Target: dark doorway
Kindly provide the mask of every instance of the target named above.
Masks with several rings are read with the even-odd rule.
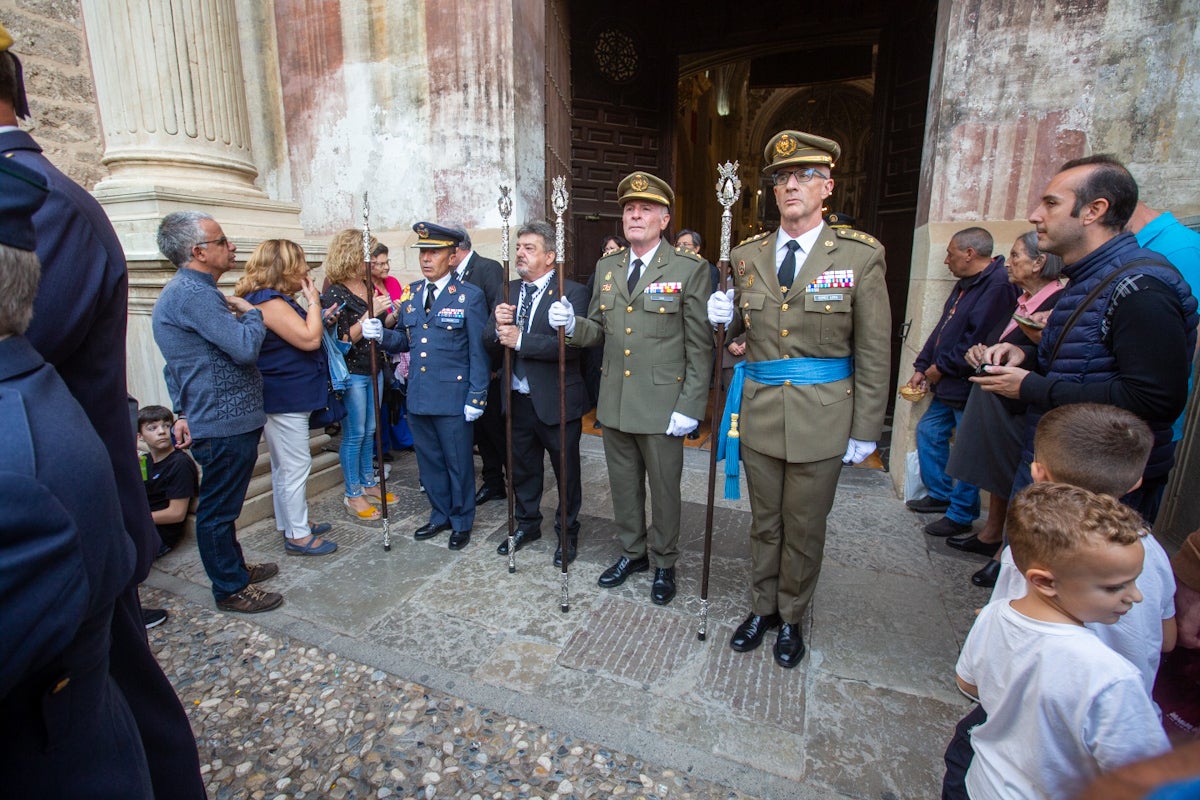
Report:
[[[702,232],[706,258],[718,260],[721,208],[715,199],[716,164],[739,160],[744,193],[734,212],[733,243],[778,223],[768,183],[760,174],[763,144],[778,130],[792,127],[837,139],[844,148],[828,210],[851,214],[855,227],[877,236],[887,247],[888,281],[896,332],[905,318],[937,6],[936,0],[863,0],[840,4],[753,2],[735,6],[715,0],[697,0],[687,5],[656,0],[619,0],[604,4],[574,0],[570,5],[572,113],[571,137],[573,277],[584,282],[593,269],[604,236],[621,231],[615,188],[621,177],[636,169],[651,171],[671,183],[678,196],[668,236],[685,227]],[[899,356],[901,341],[894,337],[893,362]]]

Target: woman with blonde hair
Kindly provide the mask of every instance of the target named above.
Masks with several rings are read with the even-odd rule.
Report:
[[[344,479],[344,504],[354,517],[365,520],[379,519],[380,513],[371,503],[380,502],[380,491],[372,462],[372,441],[376,425],[376,415],[370,387],[371,371],[368,343],[362,336],[362,322],[370,318],[367,298],[375,287],[367,285],[361,231],[346,229],[334,235],[329,245],[324,270],[331,285],[321,299],[326,306],[337,306],[336,333],[339,339],[352,345],[345,358],[349,373],[349,384],[342,399],[348,414],[342,422],[342,440],[339,453]],[[374,314],[390,328],[396,324],[387,299],[372,296]],[[379,243],[372,236],[367,250],[372,253]],[[389,493],[388,503],[396,498]]]
[[[265,433],[272,469],[273,502],[277,529],[283,532],[286,553],[316,557],[334,552],[338,545],[319,536],[332,528],[328,523],[309,525],[306,486],[312,463],[309,441],[309,419],[311,412],[326,405],[328,394],[328,367],[321,345],[323,322],[320,296],[310,278],[304,252],[300,246],[290,240],[276,239],[262,242],[250,256],[234,291],[261,311],[267,332],[259,354],[258,367],[263,379],[264,409],[267,415]],[[297,292],[302,291],[308,307],[303,309],[292,297]]]

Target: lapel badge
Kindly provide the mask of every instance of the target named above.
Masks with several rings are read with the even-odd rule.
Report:
[[[466,300],[465,294],[459,298],[459,303],[461,304],[465,304]]]
[[[613,289],[613,284],[609,283],[603,283],[601,289],[602,292],[611,292]]]
[[[828,247],[832,247],[834,244],[834,242],[828,240],[824,242],[824,246]]]
[[[750,289],[753,285],[755,280],[753,275],[751,275],[746,278],[746,287]]]
[[[449,286],[448,284],[447,291],[451,294],[453,294],[457,292],[457,288],[452,282]]]
[[[608,281],[612,280],[612,275],[611,271],[607,273],[606,274],[604,278],[605,281]]]

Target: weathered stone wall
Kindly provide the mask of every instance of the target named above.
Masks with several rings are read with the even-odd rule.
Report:
[[[23,124],[35,137],[53,163],[79,184],[91,188],[108,173],[101,163],[103,148],[90,65],[83,33],[83,23],[78,0],[5,0],[0,5],[0,18],[14,39],[13,50],[22,61],[32,117]]]
[[[914,252],[908,317],[913,323],[896,371],[902,383],[912,374],[912,362],[935,324],[953,280],[943,264],[946,244],[954,231],[978,223],[993,232],[998,253],[1007,253],[1015,236],[1031,227],[1026,220],[1050,177],[1064,161],[1090,153],[1113,152],[1125,161],[1138,180],[1143,198],[1153,207],[1174,211],[1179,216],[1200,213],[1200,59],[1196,59],[1200,0],[1166,0],[1149,4],[1136,0],[1049,0],[1031,3],[1006,0],[969,0],[940,3]],[[912,428],[922,409],[900,401],[896,408],[893,451],[902,454],[913,446]],[[892,459],[897,484],[903,480],[903,458]]]

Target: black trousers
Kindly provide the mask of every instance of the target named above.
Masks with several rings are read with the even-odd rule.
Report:
[[[560,425],[545,425],[538,417],[529,397],[514,391],[511,395],[512,409],[513,482],[515,497],[515,513],[517,525],[522,530],[538,530],[544,517],[540,509],[544,480],[544,457],[548,452],[556,479],[561,488],[563,482],[560,472]],[[564,498],[566,503],[568,537],[576,538],[579,530],[578,515],[581,505],[580,449],[581,418],[566,421],[566,487],[560,494],[559,505],[555,517],[555,530],[561,533],[560,522]]]
[[[474,444],[478,449],[482,463],[481,477],[483,487],[500,490],[505,488],[504,470],[506,458],[505,435],[505,421],[501,399],[501,377],[492,377],[488,387],[488,401],[483,414],[474,424]]]

